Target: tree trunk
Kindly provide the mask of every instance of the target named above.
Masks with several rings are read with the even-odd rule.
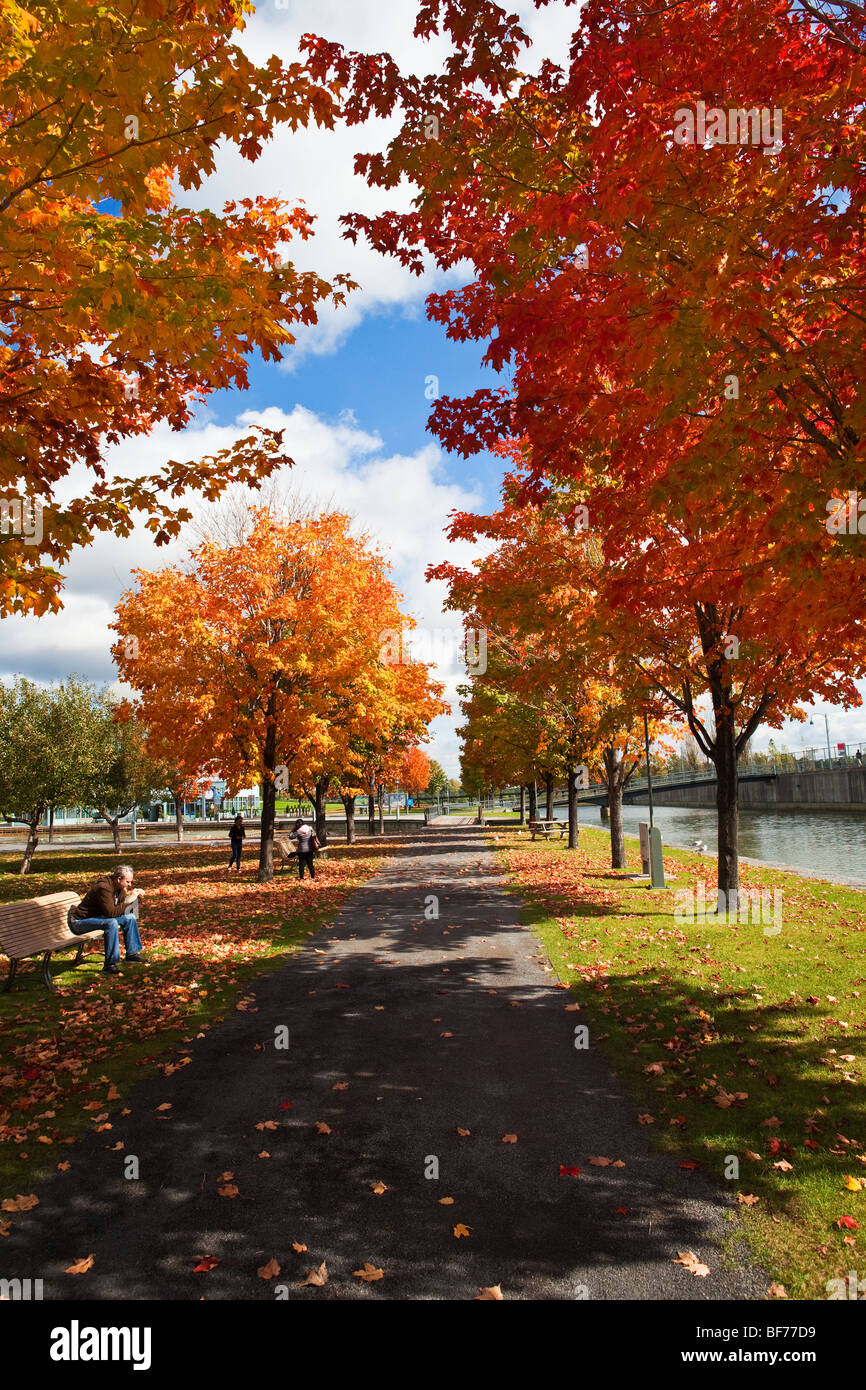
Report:
[[[537,788],[535,780],[530,781],[527,786],[529,801],[529,819],[531,823],[537,820]]]
[[[314,801],[315,813],[315,830],[321,845],[325,846],[327,842],[327,826],[326,822],[327,808],[327,794],[330,783],[330,775],[319,778],[315,785],[315,797]]]
[[[180,843],[184,838],[184,804],[182,799],[175,796],[176,839]]]
[[[378,786],[377,798],[378,812],[378,829],[377,833],[382,836],[385,836],[384,813],[384,785],[383,783]]]
[[[520,784],[520,825],[526,825],[525,799],[526,791],[524,784]]]
[[[119,827],[119,813],[113,817],[111,816],[106,808],[100,807],[100,814],[109,826],[112,833],[115,852],[120,855],[121,849],[121,845]]]
[[[272,721],[267,730],[263,758],[262,804],[260,824],[260,857],[257,882],[271,882],[274,876],[274,858],[273,854],[276,811],[276,783],[275,776],[277,764],[276,727]],[[273,714],[273,695],[269,703],[268,714]]]
[[[579,843],[577,769],[574,765],[569,769],[568,778],[568,849],[578,849]]]
[[[345,808],[346,818],[346,843],[355,843],[355,806],[356,796],[341,796]]]
[[[372,837],[375,833],[375,814],[374,781],[368,793],[368,834]]]
[[[49,824],[48,843],[54,843],[54,827],[55,809],[52,804],[49,811]]]
[[[44,811],[40,811],[28,821],[28,837],[23,860],[18,874],[23,875],[29,872],[35,852],[39,842],[39,831]]]
[[[718,714],[713,756],[717,777],[718,867],[718,911],[737,910],[739,889],[738,854],[738,774],[735,729],[730,714],[725,718]]]
[[[622,765],[616,761],[614,750],[604,749],[604,757],[605,779],[609,804],[611,847],[611,868],[623,870],[627,867],[624,837],[623,818],[623,796]]]
[[[548,772],[545,776],[546,800],[546,819],[551,822],[554,818],[554,775]]]

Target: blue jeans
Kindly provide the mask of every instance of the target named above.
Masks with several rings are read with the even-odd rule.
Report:
[[[242,841],[230,841],[230,853],[231,855],[229,869],[236,863],[238,870],[240,870],[240,866],[242,847]]]
[[[99,929],[103,930],[105,945],[105,965],[116,965],[120,959],[119,942],[119,931],[123,933],[126,956],[137,954],[141,949],[141,942],[136,915],[131,912],[116,918],[93,918],[76,921],[73,925],[73,930],[76,935]]]

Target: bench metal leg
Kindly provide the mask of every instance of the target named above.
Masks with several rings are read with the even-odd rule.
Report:
[[[78,948],[72,964],[72,968],[78,967],[84,955],[86,942],[82,941]]]
[[[50,950],[45,952],[43,956],[42,971],[44,983],[52,992],[57,993],[57,988],[52,979],[50,964],[52,953]]]
[[[11,959],[9,973],[3,988],[3,992],[9,992],[11,988],[18,969],[19,962],[18,959]]]

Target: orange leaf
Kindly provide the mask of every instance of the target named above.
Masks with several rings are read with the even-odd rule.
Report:
[[[691,1273],[697,1277],[706,1277],[710,1272],[709,1267],[700,1261],[696,1255],[692,1252],[678,1252],[678,1256],[672,1262],[680,1264]]]
[[[80,1258],[65,1270],[66,1273],[76,1275],[85,1273],[91,1268],[94,1262],[94,1255],[92,1254],[87,1257]]]
[[[299,1282],[299,1287],[310,1285],[320,1287],[325,1285],[328,1281],[328,1274],[325,1261],[324,1260],[317,1270],[311,1270],[304,1279]]]
[[[470,1229],[462,1223],[458,1223],[453,1229],[454,1238],[468,1237],[470,1233]]]
[[[503,1295],[501,1291],[501,1286],[499,1284],[486,1288],[482,1287],[479,1292],[474,1301],[503,1301]]]
[[[39,1204],[39,1199],[33,1194],[25,1196],[19,1194],[14,1198],[10,1198],[4,1199],[0,1205],[3,1211],[12,1212],[21,1212],[28,1211]]]
[[[281,1267],[273,1257],[268,1262],[257,1270],[258,1277],[265,1280],[269,1280],[278,1276],[281,1271]]]
[[[383,1278],[384,1272],[381,1268],[377,1268],[369,1262],[365,1262],[363,1269],[354,1271],[352,1276],[358,1278],[364,1282],[369,1283],[377,1281]]]

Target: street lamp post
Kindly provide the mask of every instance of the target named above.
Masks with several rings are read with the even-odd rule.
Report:
[[[823,717],[825,721],[826,740],[827,744],[828,761],[832,764],[832,757],[829,730],[828,716],[824,712]],[[814,717],[810,719],[810,726],[814,726]]]

